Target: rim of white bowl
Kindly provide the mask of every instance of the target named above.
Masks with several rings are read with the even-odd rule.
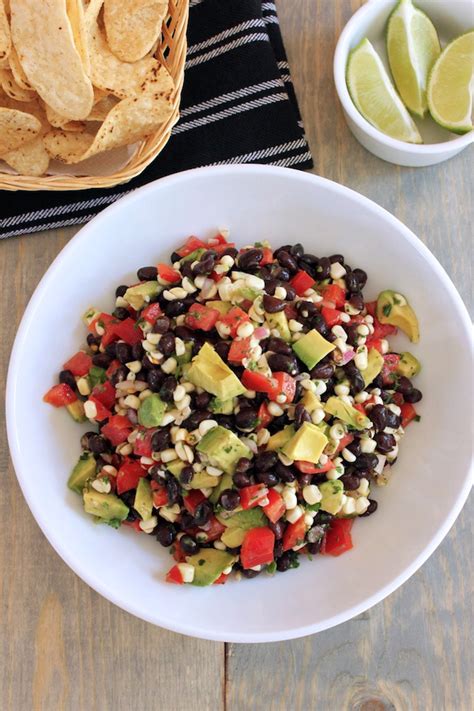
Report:
[[[344,109],[357,126],[369,136],[383,145],[396,150],[414,155],[421,155],[439,156],[465,147],[474,142],[474,130],[448,141],[426,144],[413,144],[392,138],[374,127],[357,109],[349,93],[346,82],[346,67],[353,36],[359,25],[369,14],[376,14],[374,8],[382,8],[388,4],[388,0],[368,0],[368,2],[353,14],[341,32],[336,46],[333,63],[333,72],[336,90],[340,101]]]
[[[147,193],[152,193],[158,189],[209,175],[238,174],[243,177],[250,174],[290,176],[292,180],[322,185],[328,189],[346,196],[362,204],[371,212],[379,215],[396,227],[403,239],[416,249],[429,264],[451,296],[463,326],[464,335],[472,350],[470,319],[466,308],[454,285],[441,265],[424,244],[402,222],[376,203],[355,191],[325,178],[286,168],[248,164],[243,165],[204,167],[175,174],[153,182],[134,191],[107,208],[80,229],[56,257],[37,286],[23,315],[12,350],[8,372],[6,394],[6,415],[8,440],[17,478],[30,510],[50,544],[67,565],[85,582],[98,593],[119,607],[139,618],[174,632],[212,641],[243,643],[258,643],[280,641],[302,637],[326,630],[347,621],[371,608],[397,589],[419,569],[440,544],[454,523],[466,500],[472,485],[473,471],[472,464],[455,502],[442,525],[430,542],[410,565],[406,566],[396,578],[360,603],[319,623],[309,624],[288,630],[284,628],[270,632],[237,633],[233,631],[212,632],[203,630],[190,624],[169,624],[165,614],[144,612],[135,605],[124,604],[116,590],[104,584],[98,576],[90,573],[85,565],[75,560],[68,550],[67,544],[59,539],[49,518],[28,492],[27,477],[22,468],[22,459],[18,434],[13,427],[16,417],[15,387],[20,377],[16,354],[26,347],[27,336],[31,323],[51,277],[60,270],[67,255],[80,247],[82,241],[90,231],[107,222],[109,215],[131,205]]]

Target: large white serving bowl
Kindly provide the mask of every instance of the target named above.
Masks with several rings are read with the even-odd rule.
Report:
[[[95,590],[132,614],[170,630],[208,639],[241,642],[265,642],[305,636],[344,622],[383,599],[412,575],[438,546],[458,515],[470,489],[471,354],[470,320],[453,283],[426,247],[396,218],[358,193],[319,177],[285,169],[250,165],[199,169],[165,178],[131,194],[97,216],[68,243],[42,279],[25,313],[13,348],[7,386],[7,418],[9,442],[18,479],[32,512],[45,535],[64,561]],[[425,396],[419,406],[422,422],[409,426],[390,485],[374,492],[380,507],[375,515],[356,522],[353,529],[354,549],[339,558],[317,556],[312,562],[305,560],[296,571],[205,588],[167,585],[163,578],[173,559],[151,536],[94,524],[83,511],[80,498],[65,487],[68,475],[80,452],[79,437],[88,427],[76,425],[65,412],[43,405],[42,394],[54,383],[63,362],[84,343],[85,330],[79,316],[92,304],[106,311],[112,309],[115,286],[134,281],[136,268],[163,260],[190,234],[209,236],[225,225],[239,247],[266,238],[275,246],[300,241],[317,256],[343,252],[348,262],[369,272],[367,296],[373,298],[384,288],[398,289],[407,296],[419,316],[422,340],[415,347],[398,335],[397,347],[412,350],[424,365],[417,381]]]

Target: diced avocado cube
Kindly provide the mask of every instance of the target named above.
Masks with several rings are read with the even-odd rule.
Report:
[[[267,526],[268,521],[261,507],[257,506],[257,507],[250,509],[235,512],[235,513],[222,511],[222,512],[216,515],[220,523],[228,528],[238,528],[246,531],[254,528]]]
[[[368,352],[368,360],[367,367],[361,371],[362,376],[364,380],[364,386],[366,387],[378,376],[381,371],[384,364],[384,360],[383,357],[376,348],[370,348]]]
[[[141,309],[149,300],[159,294],[164,288],[156,281],[147,281],[128,288],[123,297],[130,305],[134,309],[137,311]]]
[[[292,345],[293,350],[303,363],[310,369],[314,368],[323,358],[335,349],[334,344],[326,340],[316,329],[312,329]]]
[[[270,329],[278,329],[281,338],[287,342],[291,341],[291,332],[289,328],[288,321],[287,317],[284,311],[281,311],[276,313],[271,313],[265,312],[265,318],[268,325]]]
[[[211,464],[221,469],[225,472],[232,474],[235,470],[236,465],[239,459],[243,457],[251,458],[252,454],[249,448],[244,444],[240,440],[233,432],[221,426],[217,426],[207,432],[197,445],[196,449],[201,453],[206,454]]]
[[[184,346],[185,348],[185,353],[176,357],[177,361],[179,365],[183,365],[188,363],[191,361],[192,357],[192,347],[193,347],[191,342],[185,342]]]
[[[234,561],[236,557],[227,552],[212,548],[202,549],[196,554],[187,558],[187,562],[194,566],[195,571],[193,584],[197,586],[205,586],[210,585],[216,581],[227,567],[229,567]]]
[[[291,439],[283,447],[282,451],[288,458],[298,461],[306,461],[314,463],[318,462],[322,453],[328,442],[328,439],[318,427],[312,423],[304,422]]]
[[[338,397],[332,395],[324,405],[325,411],[344,422],[354,429],[361,430],[369,428],[371,425],[369,418],[349,404],[345,402]]]
[[[419,326],[417,316],[405,297],[401,294],[392,290],[385,290],[379,294],[377,299],[376,314],[377,318],[381,323],[393,325],[405,332],[412,342],[419,342]]]
[[[311,390],[306,390],[301,401],[301,402],[310,415],[315,410],[322,407],[320,400]]]
[[[68,412],[75,421],[80,423],[85,422],[87,418],[86,419],[84,408],[84,403],[80,400],[76,400],[76,401],[66,406]]]
[[[338,513],[342,506],[344,493],[344,488],[343,483],[339,480],[331,480],[323,483],[319,485],[319,489],[322,496],[320,503],[320,510],[333,514]]]
[[[233,487],[232,475],[228,473],[224,473],[220,478],[219,476],[217,485],[212,492],[209,499],[213,504],[217,504],[217,503],[222,492],[226,489]]]
[[[107,494],[98,492],[93,489],[84,489],[83,493],[84,509],[87,513],[91,514],[105,521],[116,520],[123,521],[128,515],[129,509],[122,500],[113,494]]]
[[[172,473],[175,477],[179,478],[179,476],[181,472],[185,465],[185,462],[179,459],[176,459],[171,461],[166,464],[166,469]]]
[[[261,295],[262,291],[254,287],[248,286],[241,286],[233,291],[233,299],[254,301],[257,297]]]
[[[232,414],[234,409],[235,402],[236,402],[235,398],[224,400],[214,397],[209,405],[209,409],[215,414]]]
[[[141,477],[139,480],[136,491],[133,507],[140,515],[143,521],[145,521],[151,518],[153,509],[153,502],[151,486],[149,481],[145,477]]]
[[[226,302],[219,300],[212,300],[206,302],[206,306],[217,310],[223,315],[227,314],[232,307],[233,306],[231,302]]]
[[[88,326],[99,316],[101,312],[99,311],[94,307],[89,307],[84,313],[82,317],[82,320],[85,325]]]
[[[188,262],[199,261],[200,257],[207,251],[206,248],[197,248],[197,249],[187,255],[183,257],[181,257],[179,261],[182,263],[184,262]]]
[[[281,430],[270,437],[266,446],[266,449],[270,451],[275,451],[280,449],[293,437],[295,433],[295,429],[293,425],[287,425]]]
[[[209,343],[205,343],[193,360],[191,366],[187,369],[186,376],[193,384],[202,388],[222,400],[227,400],[244,393],[245,389],[235,374],[220,357],[214,349]]]
[[[237,527],[235,528],[228,528],[221,536],[221,540],[227,547],[231,548],[235,548],[241,546],[246,534],[246,530]]]
[[[208,474],[205,470],[194,474],[190,485],[192,489],[212,488],[218,485],[219,481],[219,477],[212,476]]]
[[[81,495],[87,481],[91,478],[93,478],[96,472],[96,461],[92,453],[83,453],[74,467],[68,479],[67,486],[72,490]]]
[[[404,352],[400,354],[400,360],[396,368],[396,372],[400,375],[410,378],[416,375],[420,372],[421,368],[421,364],[415,356],[409,352]]]
[[[138,420],[141,425],[148,428],[160,426],[162,420],[166,409],[166,405],[157,394],[151,394],[142,401],[138,411]]]

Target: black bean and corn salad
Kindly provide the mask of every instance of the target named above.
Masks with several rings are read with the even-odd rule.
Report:
[[[363,269],[350,267],[340,253],[323,258],[307,253],[301,243],[273,249],[267,241],[238,249],[222,233],[206,242],[192,236],[166,263],[139,268],[135,285],[117,287],[115,309],[109,314],[90,307],[83,318],[88,330],[87,345],[64,364],[58,383],[45,396],[44,401],[66,409],[78,423],[89,420],[95,428],[81,437],[82,453],[70,476],[67,486],[82,496],[86,513],[113,527],[129,526],[168,547],[176,562],[165,577],[170,583],[204,585],[225,582],[232,571],[247,578],[297,567],[300,555],[340,554],[352,548],[351,529],[354,519],[375,513],[374,486],[387,484],[407,423],[419,419],[414,407],[423,395],[410,382],[421,366],[411,352],[393,353],[387,338],[401,329],[414,343],[420,339],[416,315],[404,296],[392,290],[383,291],[375,302],[365,302],[362,291],[368,278]]]

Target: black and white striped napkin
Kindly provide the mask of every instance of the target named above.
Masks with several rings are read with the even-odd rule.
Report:
[[[281,36],[274,2],[257,0],[190,0],[187,59],[180,118],[164,151],[142,174],[127,184],[108,189],[56,193],[47,191],[10,193],[2,192],[0,196],[0,239],[57,227],[84,223],[127,192],[165,175],[200,166],[239,163],[264,163],[303,169],[311,168],[313,163],[306,140]]]

